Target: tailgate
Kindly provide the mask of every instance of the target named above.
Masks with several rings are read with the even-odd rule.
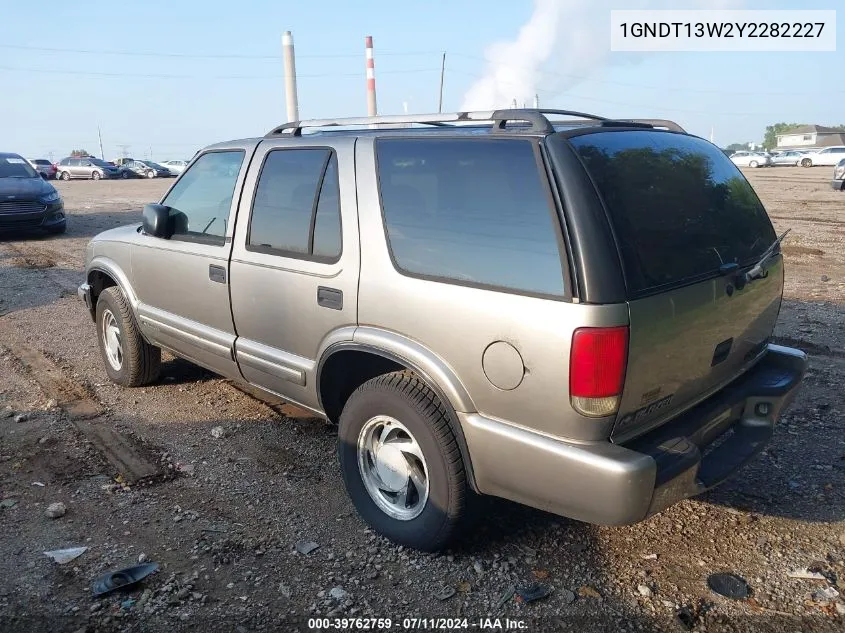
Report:
[[[777,320],[782,290],[782,257],[777,257],[769,266],[769,276],[754,281],[737,291],[731,277],[720,277],[664,293],[630,302],[630,335],[628,366],[618,419],[612,434],[614,440],[621,441],[644,432],[707,396],[748,369],[760,356]]]
[[[624,277],[630,315],[629,352],[625,383],[612,439],[622,441],[643,432],[704,398],[745,371],[760,355],[778,317],[783,284],[783,261],[778,252],[765,263],[766,276],[743,284],[743,274],[759,262],[776,240],[775,232],[759,199],[744,176],[720,149],[700,138],[666,131],[625,129],[584,133],[570,139],[602,200],[614,236]]]

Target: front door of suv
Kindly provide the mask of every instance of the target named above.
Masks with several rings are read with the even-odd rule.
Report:
[[[235,331],[233,327],[229,299],[228,261],[231,251],[233,226],[230,220],[246,167],[248,147],[219,147],[202,155],[164,197],[161,203],[171,208],[174,233],[169,240],[141,234],[132,249],[132,284],[139,300],[138,315],[142,330],[150,341],[225,376],[239,376],[237,367],[232,358]]]
[[[357,325],[357,298],[359,254],[354,152],[354,138],[334,138],[330,147],[306,138],[288,139],[266,139],[258,146],[241,199],[238,224],[231,261],[231,296],[234,321],[237,333],[236,356],[242,374],[248,381],[294,402],[313,409],[318,407],[314,383],[318,355],[331,334]]]

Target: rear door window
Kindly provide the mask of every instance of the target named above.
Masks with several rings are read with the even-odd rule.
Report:
[[[560,229],[533,141],[518,139],[388,139],[376,141],[380,193],[388,241],[393,259],[400,271],[415,276],[542,296],[561,297],[564,290],[560,245]]]
[[[762,204],[749,183],[733,163],[714,145],[695,137],[655,131],[611,131],[585,134],[570,139],[592,178],[605,204],[621,254],[629,292],[636,295],[716,274],[721,265],[731,263],[745,265],[755,262],[775,239],[774,230]]]

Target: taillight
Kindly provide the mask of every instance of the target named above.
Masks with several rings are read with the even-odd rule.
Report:
[[[603,328],[577,328],[573,334],[570,358],[570,397],[572,405],[580,414],[591,417],[601,417],[615,414],[618,410],[625,377],[628,349],[628,326]]]

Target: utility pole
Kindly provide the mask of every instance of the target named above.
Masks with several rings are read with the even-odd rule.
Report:
[[[105,155],[103,149],[102,139],[100,126],[98,124],[98,134],[99,144],[101,157],[104,161],[105,159]]]
[[[131,147],[127,144],[119,144],[118,147],[121,148],[121,157],[128,157],[128,148]]]
[[[445,50],[442,54],[441,70],[440,77],[439,98],[439,102],[438,113],[442,113],[443,100],[444,82],[445,70],[446,54]]]
[[[286,113],[289,122],[299,121],[297,86],[294,45],[292,34],[290,31],[285,31],[282,38],[283,48],[285,85]]]
[[[538,94],[535,94],[534,99],[533,106],[535,109],[539,109],[539,98]]]

